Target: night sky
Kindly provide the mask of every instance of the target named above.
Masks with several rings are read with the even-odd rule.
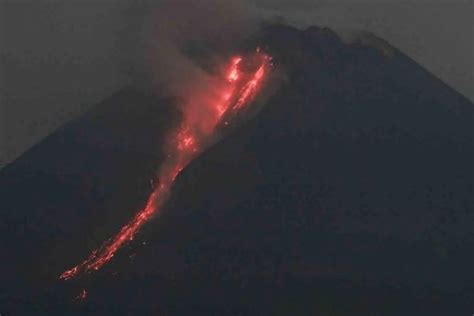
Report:
[[[17,1],[2,0],[0,10],[1,20],[0,117],[0,167],[9,162],[67,121],[78,116],[91,106],[129,83],[130,79],[127,75],[129,60],[126,47],[152,2],[127,0],[113,1],[102,0],[80,1],[21,0]],[[352,29],[364,29],[374,32],[407,54],[451,86],[469,98],[474,99],[472,57],[473,53],[472,2],[467,0],[442,1],[438,0],[382,1],[367,0],[363,1],[258,0],[251,3],[249,7],[260,15],[268,17],[283,16],[288,23],[303,27],[315,24],[331,26],[342,34]]]

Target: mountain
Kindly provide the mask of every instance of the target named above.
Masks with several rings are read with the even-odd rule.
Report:
[[[258,43],[273,55],[276,68],[284,71],[286,79],[259,114],[193,161],[179,177],[164,213],[150,223],[130,246],[120,251],[108,266],[94,274],[69,283],[57,280],[59,274],[84,258],[104,240],[113,235],[143,205],[152,189],[151,179],[163,158],[161,149],[165,133],[180,120],[172,102],[131,88],[116,93],[79,119],[70,122],[0,172],[1,237],[3,250],[1,310],[18,314],[72,314],[257,315],[262,314],[291,315],[445,315],[472,311],[474,299],[474,193],[473,104],[383,40],[370,35],[348,45],[329,29],[314,27],[301,31],[284,25],[267,27]],[[85,287],[89,296],[85,301],[70,301]]]

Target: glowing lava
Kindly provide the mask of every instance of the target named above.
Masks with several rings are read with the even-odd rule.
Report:
[[[100,247],[92,252],[86,260],[61,274],[60,278],[64,280],[70,279],[81,273],[97,270],[112,259],[117,251],[126,243],[134,239],[135,235],[145,223],[157,214],[167,199],[176,178],[189,162],[205,149],[205,145],[214,135],[221,123],[225,119],[225,125],[244,107],[252,102],[267,75],[271,65],[271,58],[259,50],[245,59],[239,56],[232,58],[223,78],[224,84],[217,89],[222,89],[217,95],[222,96],[211,105],[215,116],[212,120],[212,132],[208,136],[199,131],[199,123],[195,118],[191,119],[186,117],[171,137],[167,158],[160,169],[159,176],[159,184],[151,194],[144,208],[112,238],[108,240]],[[81,296],[87,296],[86,292],[82,292]]]
[[[227,80],[231,83],[237,81],[239,78],[239,69],[238,67],[243,58],[239,57],[234,57],[232,60],[230,70],[228,71]]]
[[[83,289],[76,298],[76,300],[85,300],[87,298],[88,294],[86,289]]]

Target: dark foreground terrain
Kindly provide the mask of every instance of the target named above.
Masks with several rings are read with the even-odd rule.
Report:
[[[165,133],[179,120],[171,100],[163,100],[130,88],[116,93],[81,118],[67,124],[0,172],[1,263],[0,311],[1,315],[268,315],[469,315],[474,312],[474,181],[473,104],[384,41],[368,35],[359,43],[345,44],[329,30],[312,27],[304,31],[280,26],[267,29],[260,44],[274,55],[276,66],[284,71],[287,78],[259,115],[199,157],[181,174],[167,209],[107,266],[94,275],[66,282],[59,281],[57,275],[86,257],[93,248],[115,233],[143,204],[152,189],[150,182],[162,158],[161,147]],[[81,302],[72,299],[85,287],[89,297]]]

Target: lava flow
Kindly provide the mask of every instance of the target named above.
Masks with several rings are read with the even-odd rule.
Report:
[[[176,178],[189,162],[205,149],[223,122],[225,126],[239,112],[253,101],[269,72],[271,65],[271,57],[261,52],[257,48],[257,52],[245,57],[238,56],[231,59],[223,78],[223,83],[216,87],[218,98],[206,106],[211,107],[211,117],[206,119],[206,129],[202,128],[203,123],[185,112],[183,121],[172,135],[167,150],[168,155],[158,173],[159,184],[151,194],[144,208],[112,238],[108,240],[100,247],[92,252],[86,260],[61,274],[60,278],[64,280],[70,279],[84,272],[89,272],[99,269],[113,258],[116,252],[127,242],[133,240],[135,235],[145,223],[158,213],[167,199]]]

